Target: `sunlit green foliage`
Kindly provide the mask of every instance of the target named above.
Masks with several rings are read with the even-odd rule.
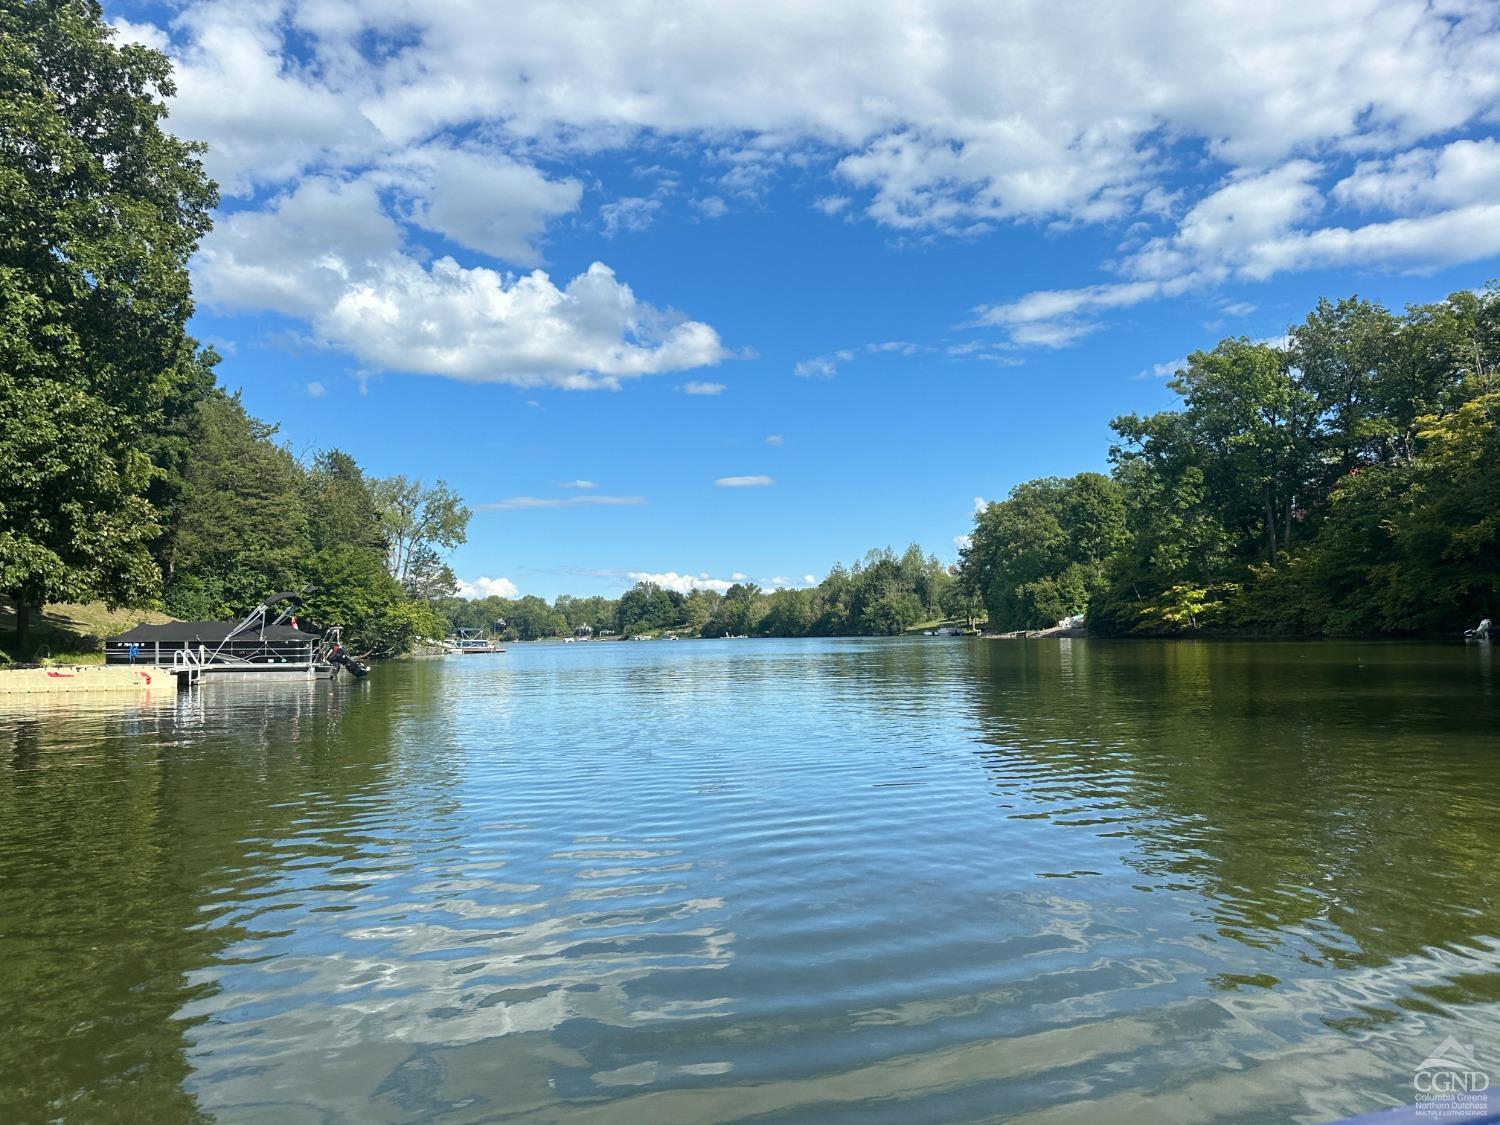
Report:
[[[181,387],[201,384],[214,357],[201,355],[183,328],[192,311],[187,262],[208,226],[217,191],[202,171],[199,146],[179,141],[161,128],[173,89],[167,57],[140,45],[117,45],[98,5],[87,0],[36,0],[0,6],[0,411],[0,590],[18,607],[17,632],[24,632],[30,608],[50,600],[99,598],[115,604],[152,597],[161,583],[149,550],[160,525],[147,495],[158,472],[152,457],[170,453],[153,435],[172,422]]]
[[[273,440],[277,429],[248,416],[237,396],[215,393],[201,403],[189,428],[190,445],[182,492],[163,552],[167,612],[189,619],[217,618],[247,611],[270,593],[296,588],[312,548],[304,473],[290,454]]]
[[[444,561],[443,552],[465,543],[471,512],[443,480],[430,487],[399,475],[373,482],[373,504],[381,518],[380,533],[385,546],[387,568],[404,590],[414,598],[427,599],[450,595],[457,589],[456,577]]]
[[[314,589],[305,597],[304,612],[307,622],[316,627],[342,626],[345,642],[353,651],[378,656],[391,656],[407,652],[418,639],[440,636],[446,624],[428,603],[409,598],[396,579],[389,574],[377,553],[359,546],[343,545],[324,548],[313,558],[306,571]]]
[[[1105,563],[1125,540],[1125,513],[1121,489],[1113,480],[1098,473],[1083,473],[1069,479],[1049,478],[1026,482],[1013,489],[1006,500],[988,505],[978,513],[969,545],[963,550],[963,585],[983,601],[991,628],[1010,630],[1045,628],[1084,610],[1103,581]]]
[[[1115,420],[1114,481],[1123,498],[1123,534],[1104,562],[1102,582],[1086,596],[1090,629],[1107,634],[1167,634],[1206,629],[1274,634],[1401,633],[1456,630],[1500,609],[1500,295],[1493,289],[1463,292],[1399,315],[1360,299],[1320,303],[1282,346],[1237,339],[1193,355],[1170,385],[1180,398],[1178,409]],[[960,582],[983,592],[994,625],[1040,623],[1079,590],[1049,499],[1059,482],[1029,482],[979,516]]]

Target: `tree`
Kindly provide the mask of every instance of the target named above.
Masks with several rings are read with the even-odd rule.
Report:
[[[1224,582],[1232,557],[1233,541],[1215,506],[1209,502],[1203,471],[1173,439],[1184,437],[1180,428],[1163,423],[1135,449],[1114,448],[1115,478],[1123,490],[1126,537],[1107,565],[1105,588],[1092,597],[1088,612],[1089,628],[1106,634],[1120,634],[1140,630],[1168,617],[1156,612],[1155,599],[1169,589],[1201,588],[1206,593]],[[1117,421],[1123,436],[1133,436],[1131,428]],[[1190,627],[1197,628],[1200,613],[1189,617]]]
[[[683,623],[684,596],[650,582],[639,582],[625,593],[620,600],[617,611],[618,630],[625,635],[676,626]]]
[[[920,601],[913,594],[896,591],[887,591],[865,607],[861,615],[861,632],[870,635],[897,635],[921,619],[925,611]]]
[[[683,604],[683,622],[691,632],[700,634],[704,626],[712,617],[720,599],[720,595],[716,591],[694,588],[685,596]]]
[[[376,502],[372,485],[353,458],[343,451],[332,449],[318,454],[308,475],[309,530],[313,545],[318,550],[347,546],[368,550],[383,555],[385,544],[381,514]]]
[[[333,545],[320,550],[310,564],[309,575],[314,587],[304,600],[303,613],[308,623],[320,629],[335,626],[343,628],[345,644],[356,652],[385,656],[402,653],[418,635],[433,636],[442,632],[441,621],[422,619],[408,611],[412,607],[399,585],[385,570],[378,554],[352,545]]]
[[[1329,519],[1319,542],[1315,580],[1323,585],[1334,608],[1329,623],[1331,631],[1409,632],[1434,629],[1455,630],[1482,617],[1500,615],[1500,468],[1500,391],[1481,392],[1449,414],[1420,419],[1414,462],[1358,472],[1345,479],[1335,493]]]
[[[755,631],[762,612],[757,604],[761,592],[756,584],[747,582],[730,585],[714,608],[713,616],[700,628],[700,635],[706,637],[743,636]]]
[[[192,311],[187,262],[208,227],[217,192],[198,159],[202,146],[177,140],[161,127],[173,89],[167,57],[140,45],[117,45],[95,0],[33,0],[0,6],[0,247],[0,516],[0,589],[16,604],[18,640],[24,645],[30,608],[63,597],[101,597],[115,604],[147,598],[160,587],[149,549],[159,526],[146,494],[155,474],[151,434],[182,384],[199,384],[213,357],[199,353],[184,327]]]
[[[1312,313],[1289,333],[1291,363],[1300,371],[1304,385],[1313,396],[1322,426],[1321,443],[1328,452],[1326,486],[1358,464],[1381,458],[1396,428],[1382,410],[1384,395],[1380,385],[1388,371],[1400,328],[1399,320],[1382,307],[1353,297],[1334,303],[1322,298]]]
[[[813,589],[780,589],[769,595],[767,609],[758,624],[758,630],[766,635],[790,637],[806,636],[813,628],[817,619],[818,601],[817,591]]]
[[[1298,496],[1304,496],[1318,478],[1314,432],[1318,401],[1293,374],[1288,354],[1268,345],[1238,339],[1222,341],[1213,351],[1192,353],[1187,366],[1169,385],[1184,398],[1183,422],[1202,454],[1200,463],[1209,492],[1230,521],[1263,544],[1264,560],[1274,565],[1279,550],[1290,546]]]
[[[944,591],[939,605],[944,616],[951,619],[962,619],[968,629],[973,629],[977,619],[984,610],[983,598],[969,572],[960,567],[952,575],[952,580]]]
[[[1090,625],[1109,632],[1164,632],[1207,627],[1286,634],[1447,630],[1494,605],[1494,500],[1495,367],[1500,361],[1500,296],[1492,289],[1462,292],[1397,316],[1359,299],[1321,303],[1292,333],[1288,351],[1233,339],[1191,357],[1188,369],[1171,385],[1182,397],[1182,409],[1116,420],[1115,477],[1125,492],[1129,540],[1111,563],[1109,588],[1090,611]]]
[[[1010,629],[1043,628],[1086,610],[1093,595],[1104,584],[1106,563],[1125,541],[1125,504],[1120,485],[1099,473],[1082,473],[1070,478],[1047,478],[1025,482],[1013,488],[1005,501],[990,504],[977,514],[970,542],[961,555],[961,581],[983,598],[991,626]]]
[[[570,631],[564,615],[548,605],[543,598],[533,595],[526,595],[512,602],[506,616],[510,631],[520,640],[529,641],[558,636]]]
[[[441,550],[451,550],[465,542],[471,510],[463,504],[461,497],[440,480],[432,488],[424,488],[421,481],[398,475],[377,482],[373,493],[381,514],[385,537],[387,569],[409,595],[423,599],[449,595],[457,588],[453,573],[442,560]]]
[[[827,636],[843,635],[851,631],[850,602],[855,576],[841,564],[836,563],[818,586],[822,609],[812,630],[816,635]]]
[[[597,596],[581,598],[560,594],[553,607],[562,617],[567,632],[572,633],[584,627],[596,632],[614,629],[616,618],[616,603],[612,600]]]
[[[919,545],[912,542],[899,559],[899,580],[902,590],[914,595],[921,608],[921,617],[931,617],[941,613],[944,595],[952,580],[946,569],[934,555],[924,554]]]
[[[305,562],[312,553],[305,479],[294,457],[272,440],[277,428],[248,416],[238,397],[218,393],[199,405],[191,430],[193,454],[187,466],[176,523],[165,549],[167,610],[180,617],[209,618],[246,611],[272,592],[299,587],[305,579]]]

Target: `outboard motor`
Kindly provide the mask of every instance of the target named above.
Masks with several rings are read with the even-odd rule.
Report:
[[[362,678],[368,674],[370,670],[369,666],[363,662],[356,659],[341,649],[332,657],[333,662],[346,669],[356,678]]]
[[[329,663],[347,670],[356,678],[362,678],[368,674],[370,670],[368,665],[349,655],[341,643],[335,642],[329,650],[326,658]]]

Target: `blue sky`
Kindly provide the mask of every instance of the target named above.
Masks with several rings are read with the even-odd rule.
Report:
[[[225,190],[217,225],[194,263],[198,335],[225,353],[219,375],[299,450],[337,444],[375,473],[447,479],[475,509],[468,542],[452,561],[469,591],[617,593],[642,574],[673,584],[800,583],[875,546],[915,542],[949,560],[975,506],[1029,477],[1104,468],[1112,416],[1168,405],[1164,377],[1181,357],[1226,335],[1277,338],[1321,296],[1357,294],[1395,306],[1432,300],[1500,275],[1500,17],[1494,4],[1377,2],[1181,5],[1001,4],[722,5],[520,4],[213,0],[106,6],[122,35],[166,49],[179,65],[172,128],[209,144],[208,166]]]

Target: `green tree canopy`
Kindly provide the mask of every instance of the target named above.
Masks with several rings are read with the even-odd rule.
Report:
[[[270,593],[301,586],[313,545],[309,532],[308,493],[303,472],[290,453],[272,440],[277,429],[248,416],[238,397],[216,393],[200,405],[189,431],[192,446],[175,525],[165,549],[168,612],[186,618],[213,618],[246,612]]]
[[[374,483],[368,479],[352,456],[337,448],[318,453],[307,476],[310,537],[317,550],[341,547],[353,547],[383,554],[386,546],[380,510],[375,497]]]
[[[160,526],[146,495],[156,473],[154,436],[184,384],[201,387],[211,356],[200,357],[184,326],[192,311],[187,262],[208,227],[217,192],[199,162],[200,146],[173,138],[162,126],[172,88],[167,57],[137,44],[117,45],[95,0],[32,0],[0,6],[0,292],[0,499],[0,588],[18,605],[18,631],[24,631],[28,607],[63,597],[99,597],[117,603],[151,596],[160,582],[149,548]]]
[[[466,542],[468,522],[472,514],[459,495],[440,479],[432,487],[424,487],[423,482],[398,475],[377,482],[374,488],[375,501],[381,513],[389,572],[412,597],[428,599],[449,595],[458,587],[453,574],[441,554]]]
[[[1091,597],[1103,584],[1106,563],[1125,541],[1125,514],[1123,494],[1117,483],[1099,473],[1082,473],[1070,478],[1046,478],[1018,484],[1004,501],[989,504],[976,515],[975,527],[962,554],[961,581],[984,601],[991,626],[1003,629],[1045,628],[1086,609]]]
[[[319,551],[308,568],[313,587],[303,604],[307,621],[318,628],[341,626],[346,645],[357,653],[379,656],[397,655],[408,650],[417,639],[439,637],[444,630],[444,620],[423,602],[412,601],[385,569],[378,554],[358,546],[334,545]]]
[[[1181,397],[1180,409],[1116,420],[1115,477],[1125,492],[1128,538],[1110,564],[1108,589],[1093,603],[1090,624],[1106,632],[1166,632],[1205,627],[1276,633],[1394,633],[1457,628],[1495,611],[1495,538],[1496,370],[1500,363],[1500,296],[1493,290],[1460,292],[1398,315],[1358,298],[1321,303],[1290,334],[1286,350],[1241,339],[1196,354],[1171,386]]]

